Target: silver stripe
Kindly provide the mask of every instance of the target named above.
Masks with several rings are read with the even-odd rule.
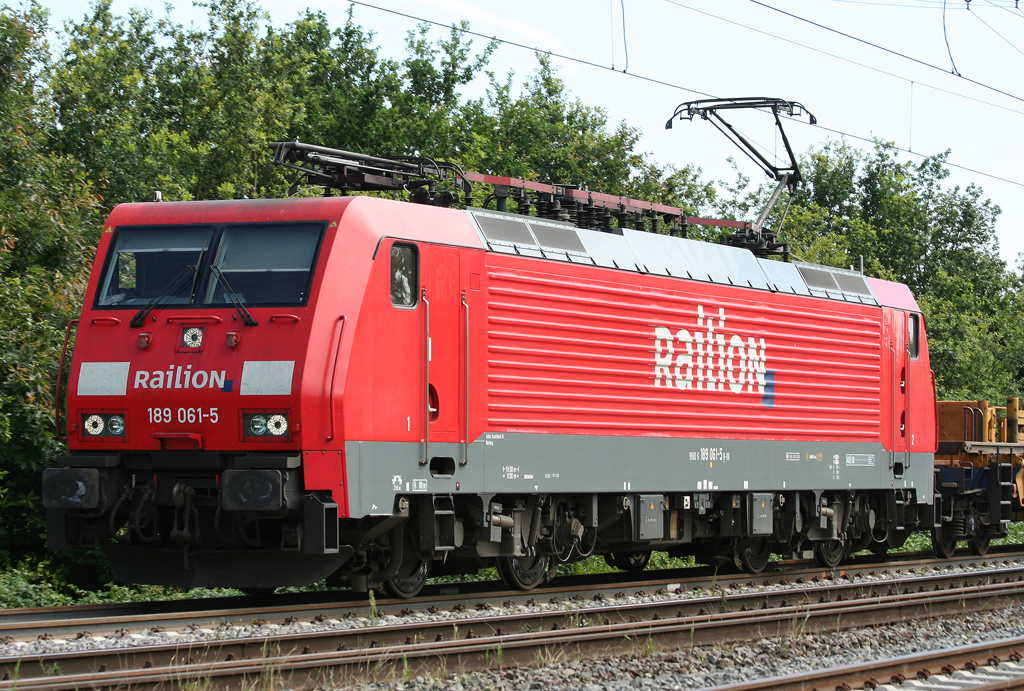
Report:
[[[80,371],[77,390],[77,394],[81,396],[125,396],[126,392],[130,366],[130,362],[83,362]]]

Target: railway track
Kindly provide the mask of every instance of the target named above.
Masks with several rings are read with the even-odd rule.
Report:
[[[740,683],[712,687],[705,691],[793,691],[870,689],[874,691],[902,691],[907,689],[943,691],[950,689],[970,689],[974,691],[996,691],[1000,689],[1024,689],[1024,638],[1012,638],[965,646],[933,651],[864,663],[771,678],[762,678]]]
[[[558,579],[551,586],[528,592],[495,590],[496,582],[469,582],[430,586],[414,601],[378,599],[378,617],[413,608],[421,610],[452,610],[460,605],[471,608],[535,601],[590,599],[599,594],[606,596],[619,592],[652,594],[671,588],[685,591],[793,585],[837,576],[851,578],[895,575],[927,568],[956,566],[972,569],[1011,564],[1016,560],[1024,560],[1024,552],[1017,545],[995,548],[985,558],[963,555],[941,561],[926,553],[910,553],[880,557],[863,557],[830,572],[808,562],[775,563],[763,574],[717,574],[714,569],[703,567],[647,572],[643,574],[613,573]],[[368,618],[371,611],[365,595],[345,590],[314,593],[287,594],[268,598],[235,597],[194,600],[0,610],[0,640],[32,641],[41,637],[60,640],[110,636],[118,632],[130,635],[155,630],[175,631],[246,626],[258,621],[282,626],[293,620]]]
[[[4,676],[0,689],[103,689],[110,688],[157,689],[205,678],[218,688],[237,688],[260,678],[292,688],[339,684],[356,675],[376,674],[383,678],[438,673],[447,668],[468,670],[533,664],[558,655],[589,657],[619,653],[645,647],[705,645],[815,631],[886,624],[913,618],[927,618],[997,607],[1024,600],[1024,566],[1013,566],[982,573],[924,575],[865,582],[807,584],[806,588],[739,592],[723,587],[705,596],[608,606],[599,598],[565,601],[561,608],[531,609],[521,606],[520,611],[472,618],[418,620],[413,612],[403,621],[385,625],[380,620],[350,628],[233,638],[226,632],[223,638],[195,643],[68,652],[0,659]]]

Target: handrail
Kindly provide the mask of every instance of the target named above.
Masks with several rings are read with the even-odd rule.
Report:
[[[68,442],[68,434],[62,435],[59,424],[60,418],[60,394],[63,378],[65,362],[72,325],[79,325],[80,319],[72,319],[67,325],[60,362],[55,392],[55,432],[58,440]]]
[[[298,315],[292,314],[274,314],[269,317],[269,321],[273,322],[276,320],[289,320],[297,323],[302,320]]]
[[[892,431],[892,444],[889,459],[889,468],[891,469],[895,466],[898,417],[896,413],[896,353],[894,345],[890,338],[891,370],[890,388],[892,393],[892,399],[890,416]]]
[[[462,304],[465,309],[465,399],[464,403],[465,407],[465,443],[464,457],[461,463],[462,467],[468,465],[469,461],[470,439],[470,350],[470,327],[469,306],[467,302],[467,293],[462,291]]]
[[[174,315],[166,318],[166,323],[183,322],[205,322],[220,323],[224,320],[220,317],[215,315],[200,315],[188,316]]]
[[[335,434],[335,415],[334,392],[335,382],[339,357],[346,319],[345,315],[340,315],[338,319],[341,325],[337,339],[335,342],[335,352],[332,361],[333,363],[331,373],[330,385],[328,390],[330,422],[329,429],[330,431],[326,441],[333,441]]]
[[[906,340],[906,387],[904,403],[906,407],[906,425],[908,432],[905,442],[907,451],[905,468],[909,468],[911,464],[913,448],[913,443],[914,435],[912,429],[912,402],[913,394],[911,385],[913,360],[912,357],[909,336]],[[909,313],[905,317],[905,323],[909,322]],[[909,334],[909,325],[906,330]]]
[[[121,320],[115,317],[109,316],[103,316],[99,317],[95,317],[91,319],[91,323],[94,325],[104,324],[119,325]]]
[[[421,293],[422,301],[425,306],[425,317],[424,321],[425,343],[424,353],[425,369],[425,400],[426,408],[424,418],[424,458],[420,460],[419,465],[424,466],[428,464],[429,460],[429,436],[430,414],[435,411],[430,404],[430,382],[429,378],[431,354],[430,323],[430,304],[427,298],[427,288],[424,286]]]

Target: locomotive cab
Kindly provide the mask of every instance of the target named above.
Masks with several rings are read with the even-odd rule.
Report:
[[[122,205],[113,212],[103,235],[80,324],[69,379],[67,431],[70,453],[44,474],[43,488],[50,547],[100,547],[108,556],[118,580],[183,586],[227,584],[250,589],[310,583],[326,576],[352,555],[352,548],[338,545],[338,503],[329,491],[307,491],[302,469],[303,441],[324,424],[304,424],[307,412],[323,407],[323,387],[311,386],[304,371],[309,345],[322,346],[331,334],[316,338],[315,308],[330,244],[328,225],[336,228],[344,203],[292,204],[283,215],[278,202],[161,203]],[[323,364],[313,378],[324,380]]]

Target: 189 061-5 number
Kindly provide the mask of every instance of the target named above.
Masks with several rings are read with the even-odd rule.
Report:
[[[201,423],[207,421],[213,423],[217,423],[219,419],[218,408],[211,408],[207,409],[199,408],[177,408],[176,415],[170,407],[158,408],[148,408],[149,423],[168,423],[176,421],[179,423]]]

